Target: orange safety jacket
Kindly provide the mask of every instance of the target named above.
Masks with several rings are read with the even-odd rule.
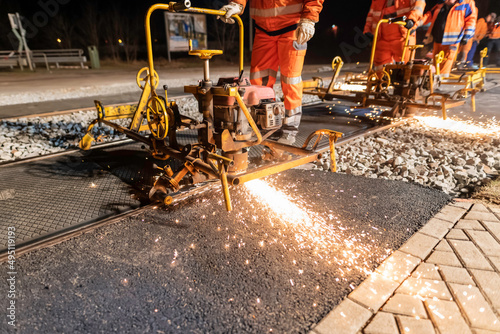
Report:
[[[482,40],[485,36],[486,37],[488,30],[488,26],[484,18],[482,18],[478,20],[476,25],[475,34],[473,40],[478,42]]]
[[[497,23],[493,26],[492,30],[489,35],[489,39],[500,39],[500,23]]]
[[[458,0],[450,10],[447,17],[442,43],[444,45],[452,45],[460,43],[462,40],[467,41],[474,36],[477,17],[477,9],[474,0]],[[422,17],[418,24],[420,26],[431,23],[426,35],[426,37],[430,37],[433,29],[434,23],[444,3],[435,6]]]
[[[382,19],[406,16],[408,20],[413,20],[416,24],[422,16],[426,5],[425,0],[394,0],[393,6],[387,7],[387,0],[373,0],[366,21],[364,29],[364,33],[370,33],[374,34],[378,23]],[[382,24],[380,33],[382,39],[391,41],[405,37],[406,29],[397,25],[389,24]]]
[[[268,32],[275,32],[297,24],[301,18],[309,19],[315,22],[319,22],[319,14],[323,7],[324,0],[250,0],[250,14],[255,21],[256,25]],[[245,6],[249,0],[233,0],[231,1]]]

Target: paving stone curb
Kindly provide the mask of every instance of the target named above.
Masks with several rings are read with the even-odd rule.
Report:
[[[333,310],[311,330],[309,334],[326,334],[427,333],[500,333],[500,210],[480,203],[462,201],[449,204],[417,232],[398,250],[391,255]]]

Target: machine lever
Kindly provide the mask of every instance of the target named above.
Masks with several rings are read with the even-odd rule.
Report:
[[[175,3],[176,2],[172,2],[169,4],[172,11],[181,11],[187,9],[191,7],[191,1],[189,0],[183,0],[183,1]]]
[[[406,22],[407,18],[406,16],[402,16],[402,17],[389,18],[389,23],[404,22]]]

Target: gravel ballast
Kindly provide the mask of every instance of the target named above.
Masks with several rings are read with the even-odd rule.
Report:
[[[366,277],[393,250],[398,248],[452,198],[441,192],[414,184],[318,171],[292,170],[267,179],[266,182],[289,195],[293,203],[313,213],[313,225],[297,224],[273,214],[273,205],[260,202],[244,186],[231,190],[234,211],[226,213],[220,191],[175,207],[171,211],[153,210],[92,232],[50,248],[33,252],[18,258],[16,263],[19,316],[18,329],[23,333],[52,333],[57,332],[86,333],[109,332],[158,333],[306,333]],[[316,229],[339,239],[326,247],[313,241]],[[6,322],[0,322],[1,332],[7,331]],[[0,279],[5,280],[6,271],[1,271]]]
[[[426,124],[426,118],[409,121],[401,127],[356,140],[337,149],[338,165],[339,172],[376,178],[380,178],[413,182],[438,189],[450,195],[467,197],[477,187],[488,183],[500,170],[500,130],[487,135],[469,134],[441,128],[434,128]],[[96,116],[95,112],[86,112],[80,111],[73,114],[0,121],[0,162],[39,156],[78,147],[78,143],[88,125]],[[100,142],[108,142],[124,139],[124,135],[108,127],[95,125],[92,135]],[[197,109],[197,101],[193,98],[181,98],[176,101],[182,114],[199,120],[201,116]],[[324,160],[318,164],[318,168],[329,169],[329,163],[326,154]],[[129,120],[115,120],[123,126],[128,126]],[[476,122],[472,124],[485,127],[487,123]],[[316,97],[305,96],[313,101]],[[466,122],[448,120],[462,124]],[[490,125],[499,128],[496,124]]]

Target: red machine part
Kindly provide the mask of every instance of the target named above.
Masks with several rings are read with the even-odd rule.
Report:
[[[249,106],[253,106],[258,105],[263,101],[275,101],[275,94],[273,89],[265,86],[251,85],[248,78],[243,78],[239,84],[239,78],[221,78],[217,85],[220,86],[224,84],[229,84],[236,85],[241,88],[245,91],[242,97],[245,105]],[[230,106],[234,105],[236,101],[234,97],[218,96],[214,96],[214,105],[226,106]]]

